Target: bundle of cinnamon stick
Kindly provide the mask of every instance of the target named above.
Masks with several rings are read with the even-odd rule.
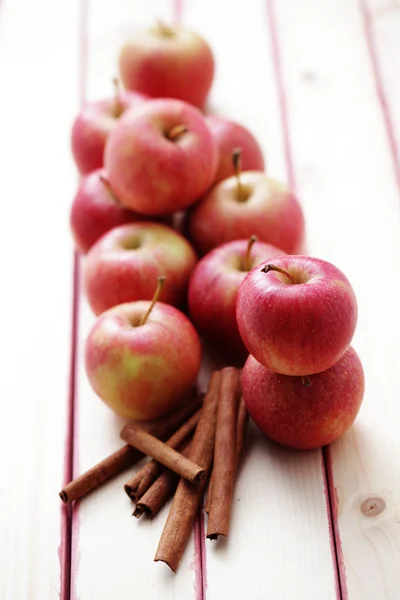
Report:
[[[173,495],[173,500],[155,556],[155,561],[163,561],[176,571],[190,535],[206,487],[209,482],[205,509],[208,515],[207,538],[212,539],[228,535],[231,508],[237,465],[244,443],[248,416],[241,394],[240,371],[233,367],[227,367],[212,374],[204,401],[198,397],[185,404],[172,415],[145,427],[130,423],[122,429],[121,436],[127,445],[67,485],[60,494],[62,500],[67,503],[78,499],[132,465],[145,455],[152,457],[124,486],[126,493],[136,504],[133,515],[154,517]]]

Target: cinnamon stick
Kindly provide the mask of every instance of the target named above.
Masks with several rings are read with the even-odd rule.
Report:
[[[65,503],[71,502],[79,499],[100,486],[143,458],[143,453],[127,445],[118,450],[102,461],[67,484],[59,494],[62,501]],[[202,405],[202,397],[191,394],[189,398],[173,413],[155,421],[140,424],[144,429],[149,431],[161,439],[166,439]]]
[[[233,492],[237,459],[237,451],[236,436],[240,395],[240,374],[238,370],[232,367],[225,367],[221,373],[220,399],[218,407],[215,440],[212,492],[207,530],[207,539],[217,539],[219,535],[227,536],[229,528],[230,515]]]
[[[165,469],[143,495],[137,503],[133,515],[138,518],[143,514],[153,518],[172,496],[176,490],[179,480],[179,475],[169,469]],[[189,455],[191,442],[186,442],[180,451],[184,456],[188,457]]]
[[[189,538],[205,486],[205,481],[196,487],[181,477],[171,507],[156,553],[154,560],[165,562],[172,570],[176,571]],[[210,468],[212,460],[214,444],[216,421],[216,412],[219,395],[221,373],[217,371],[212,375],[207,394],[205,398],[201,416],[195,432],[189,455],[190,459],[198,463],[206,470]]]
[[[147,463],[125,484],[124,488],[128,496],[136,503],[156,480],[160,475],[164,468],[162,464],[154,459]],[[199,410],[191,416],[189,420],[185,423],[167,440],[166,444],[172,448],[178,449],[191,433],[196,426],[200,416],[200,410]]]
[[[162,464],[185,478],[193,484],[198,484],[205,479],[207,473],[205,469],[186,457],[147,432],[132,425],[129,425],[122,430],[121,435],[122,439],[145,454],[152,457]]]

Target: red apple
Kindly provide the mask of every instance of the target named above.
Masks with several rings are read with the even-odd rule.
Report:
[[[105,165],[113,189],[122,203],[131,209],[144,214],[163,214],[178,211],[188,206],[199,198],[209,187],[214,179],[218,161],[218,153],[216,144],[200,111],[186,103],[177,100],[161,99],[148,101],[140,109],[126,112],[108,138],[105,151]]]
[[[235,170],[232,161],[232,154],[235,148],[241,148],[242,161],[241,170],[246,171],[254,170],[263,172],[265,165],[262,151],[257,141],[251,132],[243,126],[233,121],[214,116],[207,116],[206,122],[217,143],[219,150],[219,165],[215,179],[215,183],[219,182],[235,174]]]
[[[234,240],[247,238],[254,233],[260,241],[274,245],[291,254],[299,251],[304,235],[304,220],[301,208],[296,198],[284,184],[267,177],[265,173],[257,171],[247,171],[240,173],[237,167],[237,175],[220,182],[190,211],[188,218],[188,228],[190,237],[198,251],[203,254],[222,243]]]
[[[119,226],[109,231],[92,247],[84,258],[83,271],[83,281],[88,300],[94,312],[98,314],[118,304],[140,300],[148,300],[152,298],[154,290],[153,282],[161,275],[165,275],[167,280],[160,297],[163,302],[175,305],[182,305],[185,299],[189,278],[197,260],[194,250],[182,236],[169,227],[157,223],[141,222]]]
[[[149,315],[145,318],[151,306],[150,302],[141,301],[117,306],[107,311],[99,317],[90,332],[86,342],[85,353],[85,363],[87,375],[94,390],[113,411],[124,418],[139,420],[155,419],[173,410],[195,383],[200,368],[201,358],[201,349],[198,336],[194,328],[185,315],[173,307],[162,303],[155,304]]]
[[[212,84],[214,73],[214,59],[210,48],[206,41],[198,34],[183,27],[176,26],[172,27],[160,23],[156,26],[145,30],[133,32],[120,51],[119,60],[119,67],[121,78],[126,88],[139,91],[152,97],[177,98],[202,108]]]
[[[340,360],[326,371],[303,378],[274,373],[266,369],[251,355],[247,360],[243,371],[242,382],[243,397],[250,416],[262,432],[276,442],[293,448],[306,450],[322,447],[333,442],[349,429],[356,417],[363,399],[364,389],[364,374],[360,360],[353,348],[349,347]]]
[[[71,208],[70,219],[70,225],[76,245],[81,252],[86,253],[97,240],[106,232],[119,225],[144,219],[145,217],[127,209],[118,202],[113,193],[103,170],[99,169],[82,178]]]
[[[188,298],[190,315],[200,335],[214,346],[218,346],[222,353],[236,362],[240,362],[244,360],[248,353],[240,336],[236,321],[236,299],[239,287],[250,270],[257,264],[285,253],[273,246],[257,241],[254,236],[248,240],[240,240],[227,243],[216,248],[201,259],[195,267],[190,280]]]
[[[123,91],[117,93],[114,98],[93,102],[87,102],[80,113],[75,120],[72,129],[71,139],[72,153],[79,171],[82,174],[86,174],[103,166],[103,157],[106,140],[110,132],[112,131],[121,115],[128,107],[132,108],[136,108],[144,103],[147,98],[143,95],[136,92]]]
[[[331,367],[342,357],[349,345],[355,330],[357,319],[357,304],[354,292],[347,278],[337,267],[326,261],[307,256],[282,256],[257,266],[247,275],[238,292],[236,314],[239,331],[248,350],[262,365],[271,371],[288,375],[307,375],[323,371]]]

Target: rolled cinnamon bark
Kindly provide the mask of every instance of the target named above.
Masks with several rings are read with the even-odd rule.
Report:
[[[200,466],[192,460],[184,456],[149,433],[131,425],[122,430],[121,435],[122,439],[145,454],[154,458],[163,465],[177,473],[192,483],[197,485],[205,479],[207,473],[205,469]]]
[[[161,474],[164,469],[163,465],[155,459],[153,459],[147,463],[125,484],[124,488],[128,496],[136,503],[156,480]],[[190,436],[197,424],[200,416],[200,410],[199,410],[191,416],[188,421],[183,424],[166,442],[167,445],[175,449],[179,448],[186,439]]]
[[[166,468],[144,494],[137,503],[132,516],[139,517],[143,514],[148,515],[152,519],[173,495],[177,487],[180,478],[176,473]],[[186,442],[180,450],[183,455],[187,457],[189,454],[191,442]]]
[[[212,478],[212,492],[210,502],[207,532],[207,539],[217,539],[219,535],[227,536],[228,532],[237,460],[237,445],[236,436],[238,420],[238,410],[241,392],[240,387],[240,372],[232,367],[226,367],[221,372],[220,398],[218,407],[215,439],[213,473]]]
[[[165,562],[173,571],[177,569],[190,535],[205,485],[205,480],[197,487],[181,477],[171,507],[156,553],[154,560]],[[201,416],[194,436],[189,455],[190,459],[202,466],[206,471],[210,468],[212,460],[214,444],[216,420],[216,412],[219,394],[220,380],[220,373],[216,371],[212,375],[208,391],[205,398]]]
[[[65,503],[71,502],[79,499],[100,486],[143,458],[143,453],[127,445],[118,450],[102,461],[67,484],[59,494],[62,501]],[[155,421],[141,424],[144,429],[152,433],[161,439],[166,439],[184,422],[195,412],[199,409],[202,403],[202,397],[193,394],[173,413]]]

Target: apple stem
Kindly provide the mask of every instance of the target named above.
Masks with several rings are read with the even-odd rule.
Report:
[[[168,132],[166,137],[170,140],[172,141],[176,141],[186,133],[188,132],[188,130],[186,126],[182,124],[180,124],[175,126]]]
[[[157,287],[150,305],[147,311],[140,321],[140,325],[144,325],[146,322],[154,306],[158,300],[159,297],[162,289],[164,285],[166,277],[164,276],[159,276],[158,278],[158,282]]]
[[[104,175],[99,175],[99,178],[110,194],[112,198],[115,203],[120,204],[119,200],[116,197],[112,189],[109,179]]]
[[[235,174],[237,182],[237,194],[239,201],[243,201],[243,188],[240,177],[241,171],[241,154],[242,150],[239,146],[232,151],[232,160]]]
[[[115,118],[119,118],[123,112],[124,110],[120,100],[121,87],[120,84],[118,77],[113,77],[112,81],[114,88],[114,99],[113,114]]]
[[[311,385],[311,380],[306,376],[301,376],[301,380],[303,385],[306,387],[310,387]]]
[[[242,263],[242,270],[246,272],[250,271],[251,261],[251,254],[252,248],[255,242],[259,239],[253,234],[249,239],[245,256],[244,257]]]
[[[287,277],[291,283],[291,284],[295,285],[296,283],[295,279],[286,271],[282,269],[281,268],[271,264],[269,264],[264,266],[261,270],[261,272],[267,273],[270,271],[275,271],[280,273]]]

